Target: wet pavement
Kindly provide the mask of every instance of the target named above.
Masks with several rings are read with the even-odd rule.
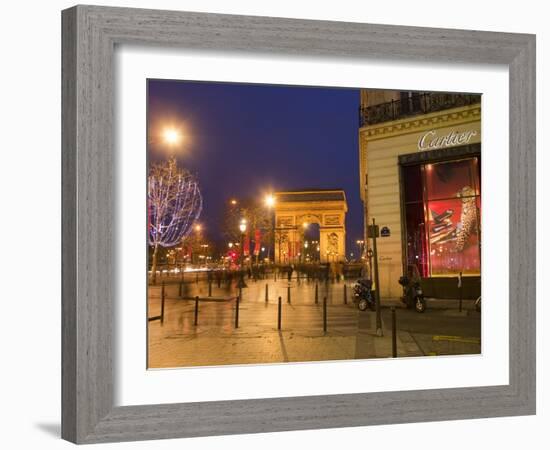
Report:
[[[392,357],[391,328],[391,311],[386,307],[382,309],[384,337],[376,337],[375,312],[359,312],[352,302],[352,281],[338,283],[310,282],[295,279],[289,284],[287,280],[246,280],[248,287],[243,289],[238,311],[238,328],[235,327],[238,291],[234,285],[218,287],[215,281],[209,288],[207,280],[191,278],[180,284],[178,279],[166,281],[164,319],[148,321],[148,366],[152,368],[269,363]],[[397,356],[480,353],[480,313],[469,311],[454,315],[453,309],[433,308],[422,315],[399,307],[397,311]],[[161,315],[161,286],[149,286],[148,314],[150,318]],[[281,296],[281,330],[278,329],[278,300]],[[326,298],[326,332],[324,331],[323,298]],[[195,326],[195,296],[199,296],[197,322]],[[268,299],[266,300],[266,283],[268,287]],[[318,296],[315,302],[316,283]]]

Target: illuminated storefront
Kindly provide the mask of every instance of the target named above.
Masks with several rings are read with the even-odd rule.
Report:
[[[480,155],[429,163],[431,155],[425,154],[425,162],[415,163],[401,163],[401,171],[405,244],[405,258],[408,265],[415,265],[422,277],[433,277],[456,276],[461,272],[465,275],[480,275],[481,264],[480,251]]]
[[[402,290],[397,281],[402,274],[417,269],[428,296],[453,298],[457,296],[457,275],[463,273],[464,297],[474,297],[480,290],[481,256],[481,111],[480,96],[466,96],[458,94],[429,94],[388,91],[364,91],[362,95],[362,123],[359,131],[360,145],[361,194],[365,209],[365,223],[371,223],[373,217],[379,226],[389,231],[377,240],[381,297],[400,297]]]

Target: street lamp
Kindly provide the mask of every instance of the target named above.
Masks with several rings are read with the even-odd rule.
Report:
[[[242,218],[240,222],[239,229],[241,233],[240,254],[240,276],[239,281],[237,285],[238,288],[246,288],[247,286],[244,280],[243,263],[244,265],[244,237],[247,227],[246,219]]]
[[[164,130],[163,134],[163,138],[165,142],[166,143],[173,146],[178,144],[181,140],[181,136],[178,130],[173,128],[168,128]]]

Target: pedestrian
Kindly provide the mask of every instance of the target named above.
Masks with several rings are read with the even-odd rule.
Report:
[[[288,282],[291,282],[292,275],[294,270],[294,266],[292,265],[290,265],[288,271]]]

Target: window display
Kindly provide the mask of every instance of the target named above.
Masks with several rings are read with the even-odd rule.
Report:
[[[406,243],[406,262],[417,266],[421,276],[455,276],[461,272],[465,275],[479,275],[481,266],[480,253],[480,193],[480,162],[478,157],[402,167],[405,211]]]

